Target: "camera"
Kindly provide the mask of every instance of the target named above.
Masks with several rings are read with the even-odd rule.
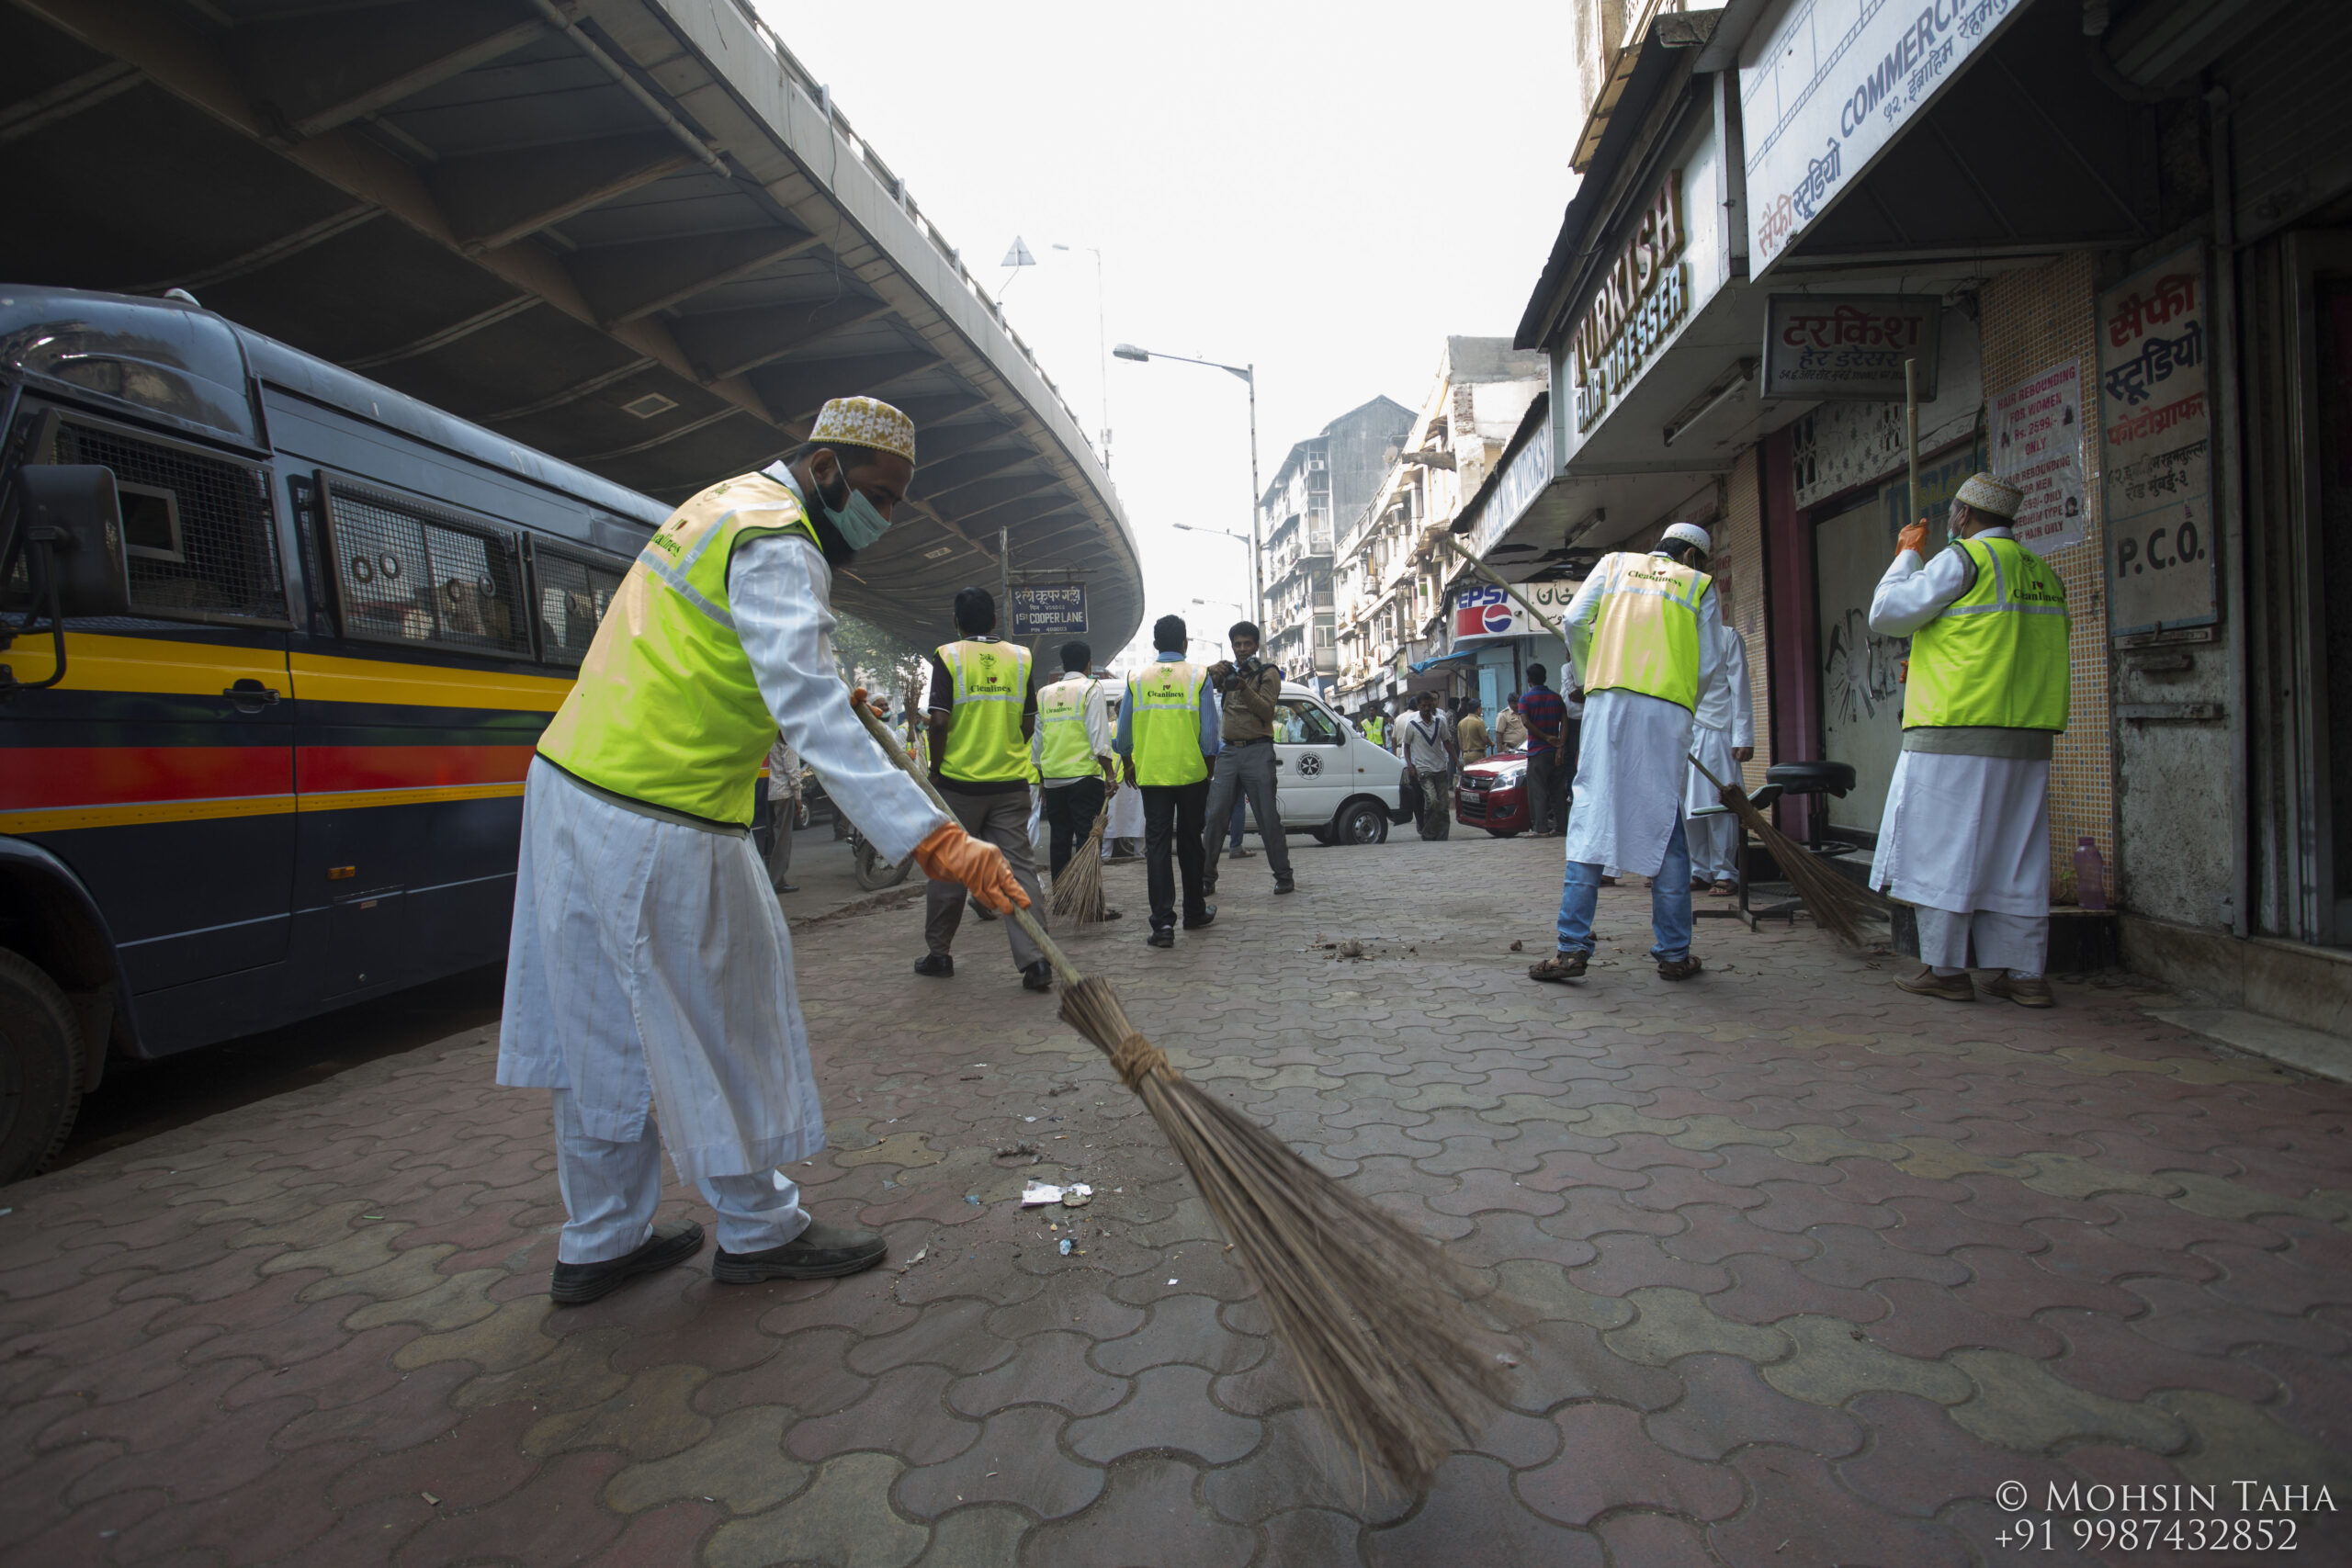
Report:
[[[1254,677],[1268,667],[1261,656],[1254,654],[1248,658],[1232,664],[1228,675],[1221,685],[1220,691],[1230,691],[1236,682]]]

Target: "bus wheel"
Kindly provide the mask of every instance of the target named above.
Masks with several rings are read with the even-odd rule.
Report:
[[[62,1148],[77,1111],[81,1088],[80,1031],[62,992],[40,969],[14,953],[0,949],[0,1183],[20,1179],[39,1172]]]

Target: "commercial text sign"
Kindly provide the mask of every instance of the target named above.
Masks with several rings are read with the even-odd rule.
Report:
[[[1547,635],[1547,629],[1526,608],[1531,604],[1558,621],[1583,580],[1534,582],[1517,585],[1510,592],[1483,581],[1466,581],[1455,590],[1453,613],[1453,649],[1512,637]]]
[[[1571,354],[1577,429],[1584,432],[1599,420],[1614,396],[1636,378],[1654,350],[1686,319],[1690,306],[1688,267],[1680,259],[1687,240],[1679,170],[1668,175],[1642,214],[1630,239],[1611,267],[1574,333]]]
[[[1078,584],[1023,584],[1011,587],[1012,635],[1017,637],[1084,635],[1088,629],[1083,585]]]
[[[1773,295],[1769,298],[1761,396],[1824,400],[1902,401],[1905,396],[1905,360],[1917,360],[1917,397],[1924,403],[1936,398],[1941,300],[1934,295]]]
[[[2086,540],[2084,430],[2080,361],[2070,361],[2037,374],[1991,400],[1992,471],[2024,492],[2014,524],[2017,540],[2044,556]]]
[[[1747,171],[1752,267],[1757,276],[1774,264],[1973,52],[2024,6],[2025,0],[1798,0],[1770,34],[1743,50],[1740,91],[1748,141]]]
[[[1483,558],[1517,521],[1553,478],[1553,448],[1551,422],[1548,416],[1532,434],[1526,445],[1510,460],[1465,543],[1471,554]]]
[[[2218,617],[2212,553],[2214,529],[2210,503],[2211,419],[2204,360],[2205,280],[2201,248],[2193,245],[2121,281],[2099,296],[2097,333],[2100,378],[2098,405],[2104,447],[2103,485],[2110,634],[2118,637],[2213,623]]]

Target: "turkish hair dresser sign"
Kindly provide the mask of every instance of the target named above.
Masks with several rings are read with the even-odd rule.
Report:
[[[1775,263],[1962,66],[2010,17],[2023,10],[2025,0],[1797,0],[1770,32],[1743,48],[1740,85],[1743,122],[1747,135],[1747,183],[1753,273],[1758,275]]]
[[[1577,431],[1589,431],[1609,407],[1613,397],[1635,379],[1655,351],[1683,321],[1691,309],[1689,266],[1681,258],[1687,243],[1680,170],[1670,173],[1642,212],[1630,237],[1606,274],[1574,333],[1570,353]]]
[[[1774,294],[1769,298],[1764,353],[1763,397],[1826,400],[1903,401],[1906,395],[1905,362],[1916,358],[1918,400],[1925,404],[1936,399],[1939,362],[1940,299],[1936,296],[1871,295],[1822,296]]]
[[[2099,422],[2104,443],[2103,486],[2110,634],[2119,638],[2214,623],[2218,619],[2210,501],[2211,422],[2205,354],[2206,285],[2201,247],[2191,246],[2121,281],[2099,296],[2097,328]]]

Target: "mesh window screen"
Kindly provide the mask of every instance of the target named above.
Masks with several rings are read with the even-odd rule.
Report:
[[[540,643],[543,656],[550,661],[579,663],[625,574],[617,565],[576,557],[534,540],[534,585],[540,621]]]
[[[118,480],[130,550],[129,581],[133,606],[160,615],[285,621],[287,604],[266,471],[140,439],[111,430],[68,421],[59,426],[54,459],[62,463],[105,465]]]
[[[529,630],[521,614],[520,573],[506,536],[467,525],[405,501],[335,484],[330,487],[330,524],[337,584],[347,636],[445,646],[527,657],[530,651]]]

